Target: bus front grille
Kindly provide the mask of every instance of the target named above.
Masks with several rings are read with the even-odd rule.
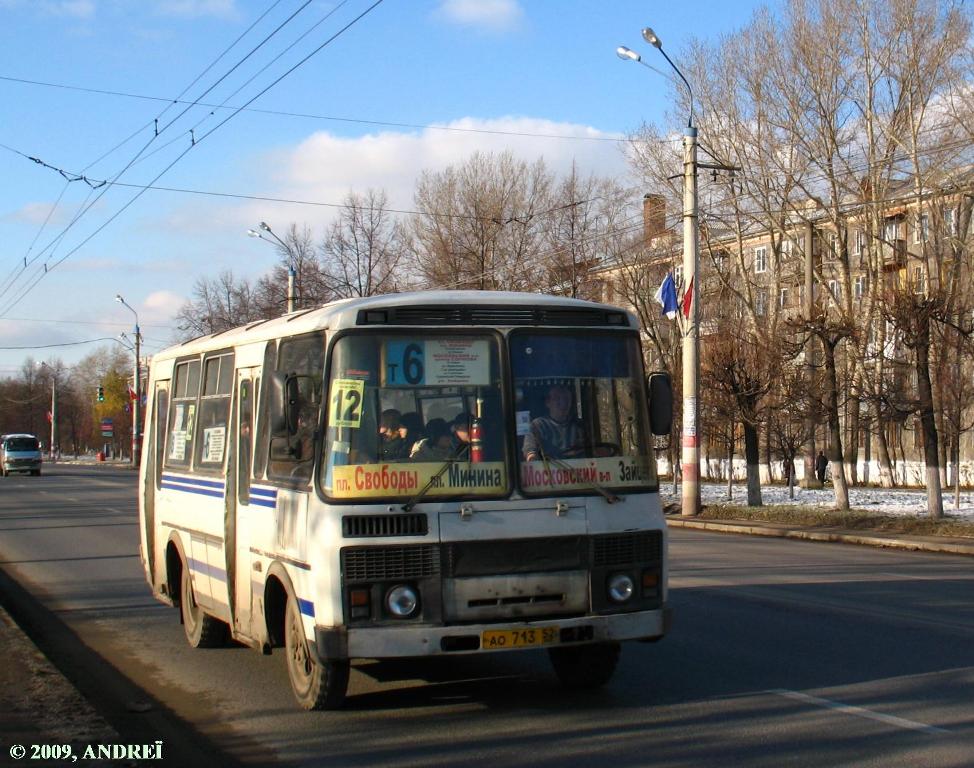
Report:
[[[414,546],[372,547],[356,547],[344,548],[341,553],[342,571],[345,583],[413,579],[435,576],[440,573],[440,551],[438,545],[418,545]]]
[[[428,532],[428,517],[424,514],[394,514],[392,515],[347,515],[342,517],[342,534],[344,538],[369,538],[407,536],[425,536]]]
[[[591,540],[592,544],[592,562],[594,567],[616,566],[636,563],[659,562],[662,558],[662,535],[660,531],[646,531],[637,533],[629,533],[593,536]]]

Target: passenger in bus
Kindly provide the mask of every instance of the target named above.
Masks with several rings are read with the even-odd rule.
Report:
[[[410,454],[410,459],[419,462],[434,462],[445,461],[453,456],[453,442],[451,428],[443,418],[432,418],[426,427],[426,436],[420,440],[414,445]]]
[[[577,458],[585,455],[583,428],[579,421],[572,416],[572,394],[570,389],[564,385],[556,384],[550,387],[544,401],[549,415],[535,418],[531,422],[530,431],[525,438],[522,449],[526,461],[534,461],[542,459],[552,459]]]
[[[401,417],[399,433],[405,442],[405,446],[404,455],[411,456],[411,452],[414,447],[424,436],[423,421],[421,415],[414,411],[403,413]]]
[[[451,430],[452,436],[451,445],[452,455],[456,457],[468,457],[468,453],[470,449],[472,414],[464,411],[458,414],[451,423]]]
[[[379,436],[378,457],[379,462],[398,461],[408,456],[408,449],[406,441],[400,432],[401,424],[401,413],[396,409],[389,408],[383,411],[380,417],[378,432]]]

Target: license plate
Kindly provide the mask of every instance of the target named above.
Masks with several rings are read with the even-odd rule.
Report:
[[[558,626],[538,628],[499,630],[487,630],[482,632],[481,641],[481,650],[498,650],[530,647],[558,643],[560,635]]]

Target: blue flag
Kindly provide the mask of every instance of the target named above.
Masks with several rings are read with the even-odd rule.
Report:
[[[662,305],[662,313],[672,320],[676,317],[679,307],[679,303],[677,297],[676,287],[671,273],[667,273],[654,298],[658,303]]]

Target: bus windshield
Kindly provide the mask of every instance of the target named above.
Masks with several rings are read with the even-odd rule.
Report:
[[[642,391],[645,387],[637,336],[590,332],[530,332],[513,333],[510,343],[511,361],[515,391],[515,409],[521,488],[526,493],[585,491],[595,488],[640,489],[657,485],[655,464]]]
[[[425,498],[468,496],[494,497],[508,494],[510,485],[505,456],[505,429],[499,356],[499,337],[493,334],[457,334],[421,330],[405,333],[351,333],[334,343],[326,408],[326,429],[321,477],[324,493],[334,499],[385,498],[408,499],[422,491]]]

